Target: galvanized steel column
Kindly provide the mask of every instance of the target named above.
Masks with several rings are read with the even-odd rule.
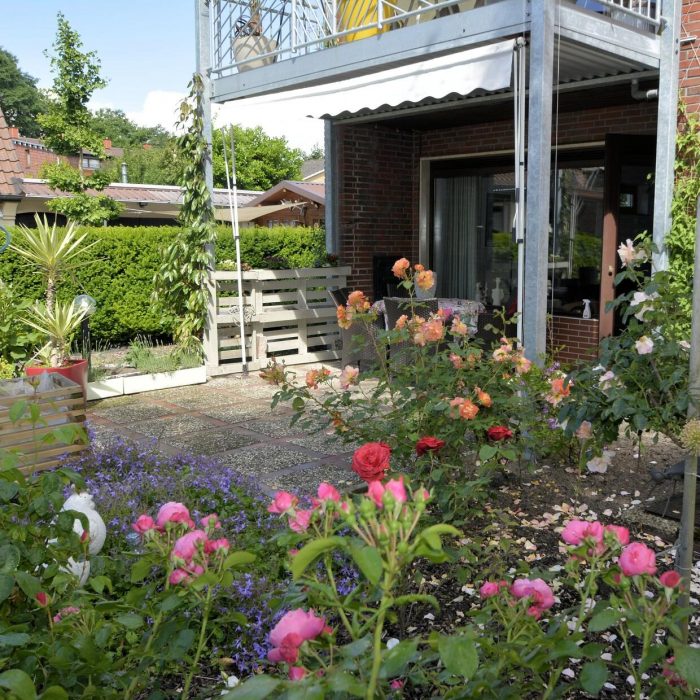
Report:
[[[657,138],[655,176],[653,231],[653,240],[659,252],[654,254],[652,261],[655,270],[663,270],[668,268],[668,256],[665,246],[665,240],[671,226],[671,206],[674,184],[674,171],[679,81],[679,61],[681,14],[681,0],[664,0],[663,6],[657,2],[657,8],[663,7],[663,13],[661,29],[661,52],[658,103]]]
[[[532,0],[529,67],[529,88],[526,191],[525,278],[523,321],[523,338],[526,356],[533,361],[541,362],[540,357],[546,350],[547,282],[548,268],[550,179],[551,169],[552,94],[553,87],[554,35],[555,0]]]

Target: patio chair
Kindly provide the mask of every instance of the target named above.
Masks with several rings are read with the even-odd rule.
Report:
[[[377,353],[377,348],[381,349],[384,345],[378,342],[380,332],[384,330],[383,322],[377,320],[370,324],[366,324],[358,322],[353,324],[349,329],[340,328],[341,344],[341,363],[343,367],[347,365],[357,366],[362,370],[367,370],[379,365],[381,359]]]
[[[349,287],[344,287],[333,290],[329,289],[328,293],[332,300],[335,306],[345,306],[347,303],[350,291]]]
[[[386,297],[384,299],[387,329],[394,329],[398,320],[404,314],[410,317],[411,313],[411,304],[406,298]],[[412,362],[412,351],[413,345],[409,340],[404,342],[392,344],[389,350],[390,359],[393,365],[405,365]],[[437,313],[439,307],[437,298],[426,299],[414,302],[416,315],[427,318],[432,314]]]
[[[494,345],[499,343],[501,337],[507,336],[506,326],[500,317],[491,312],[484,312],[478,315],[477,324],[477,331],[475,337],[481,340],[485,349],[490,350]],[[486,327],[493,326],[496,330]]]

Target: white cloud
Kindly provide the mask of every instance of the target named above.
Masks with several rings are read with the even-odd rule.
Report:
[[[233,123],[248,127],[261,126],[268,135],[277,137],[282,136],[286,138],[290,146],[308,151],[316,145],[323,147],[324,137],[323,121],[304,116],[304,110],[300,107],[284,106],[269,104],[256,104],[252,101],[245,100],[213,106],[213,119],[217,127]],[[181,92],[155,90],[148,93],[140,110],[127,112],[127,116],[138,124],[145,126],[154,126],[159,124],[169,131],[173,131],[179,103],[186,96]],[[279,116],[283,111],[284,117]]]

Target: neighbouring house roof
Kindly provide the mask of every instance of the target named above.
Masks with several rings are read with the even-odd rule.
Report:
[[[21,135],[12,137],[13,143],[18,146],[27,147],[48,152],[53,152],[44,143],[41,139]],[[117,158],[123,156],[124,152],[123,148],[109,145],[104,148],[106,156]],[[95,155],[88,151],[84,151],[84,155],[88,156]]]
[[[325,159],[309,159],[302,164],[301,169],[301,176],[303,181],[314,178],[324,171],[325,167]]]
[[[20,198],[14,182],[22,177],[22,169],[10,136],[10,131],[1,108],[0,110],[0,197],[5,198]]]
[[[284,180],[265,192],[259,195],[248,202],[248,206],[255,206],[267,204],[272,204],[305,200],[310,201],[322,206],[325,206],[325,184],[322,182],[308,182]]]

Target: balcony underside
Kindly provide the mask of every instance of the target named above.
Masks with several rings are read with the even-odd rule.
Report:
[[[242,72],[226,75],[223,69],[215,70],[212,79],[213,101],[217,103],[337,82],[511,38],[523,36],[527,39],[530,29],[529,5],[521,0],[503,0],[498,3],[371,37],[327,48]],[[661,38],[658,34],[633,28],[571,5],[558,5],[555,32],[555,79],[563,86],[595,81],[624,80],[633,77],[654,77],[659,71]]]

